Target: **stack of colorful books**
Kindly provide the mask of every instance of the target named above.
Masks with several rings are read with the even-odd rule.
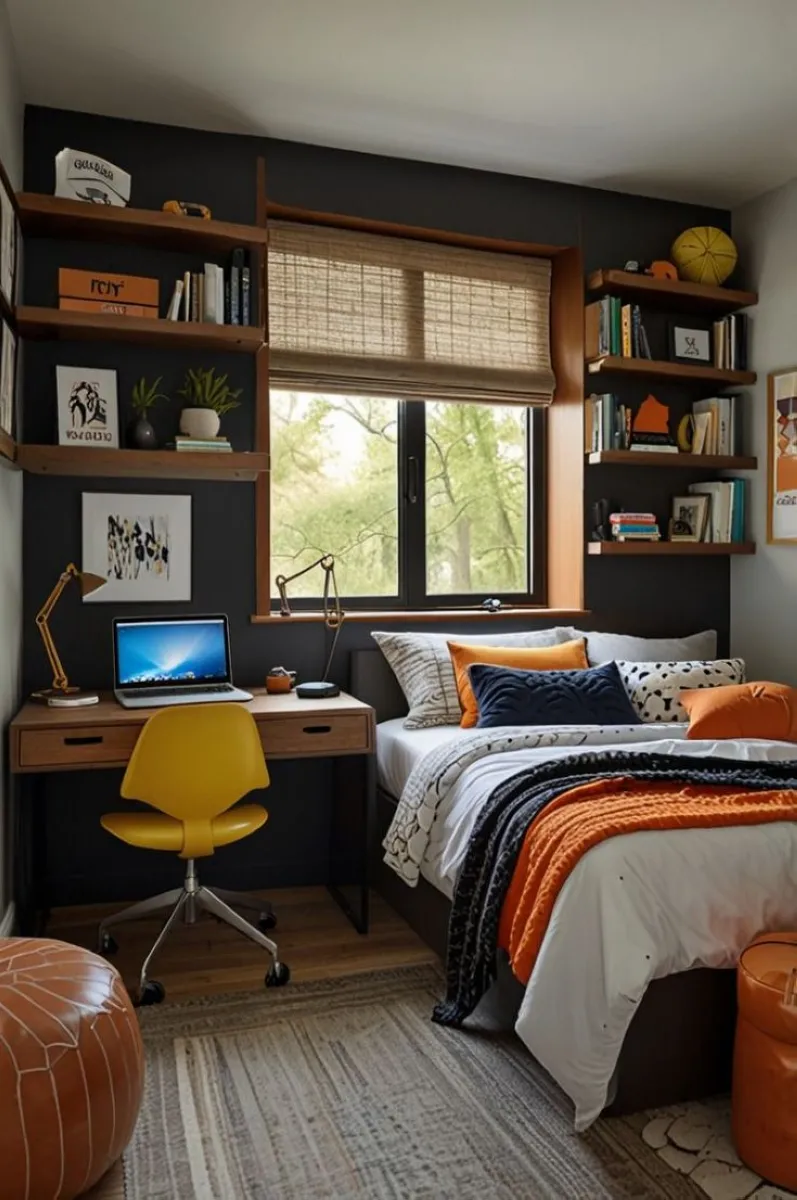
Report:
[[[660,541],[660,531],[655,515],[650,512],[620,512],[610,514],[610,520],[613,539],[621,542],[634,540],[645,541]]]
[[[206,439],[201,439],[178,435],[174,442],[174,449],[178,452],[231,452],[232,448],[228,439],[222,436]]]

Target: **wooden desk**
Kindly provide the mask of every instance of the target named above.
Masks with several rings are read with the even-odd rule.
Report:
[[[344,693],[334,698],[309,701],[297,698],[295,694],[269,695],[262,689],[251,689],[255,697],[246,706],[257,722],[267,760],[315,757],[357,758],[366,766],[358,787],[335,787],[329,889],[360,933],[368,932],[368,845],[372,818],[374,782],[375,713],[368,705]],[[55,708],[27,701],[10,725],[10,768],[13,773],[38,776],[61,771],[125,768],[145,721],[159,709],[124,709],[110,693],[101,693],[99,704],[87,707]],[[34,829],[32,874],[43,905],[44,881],[35,877],[43,870],[42,831]],[[43,825],[43,814],[36,824]]]

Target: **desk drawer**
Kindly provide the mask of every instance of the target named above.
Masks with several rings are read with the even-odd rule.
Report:
[[[135,745],[142,726],[140,724],[79,727],[58,730],[54,729],[23,730],[20,735],[19,756],[21,769],[45,769],[49,767],[84,767],[88,769],[110,763],[126,763]]]
[[[279,756],[283,757],[366,753],[370,752],[369,720],[367,715],[335,715],[321,716],[316,714],[305,717],[299,716],[274,717],[260,723],[261,738],[266,756]]]

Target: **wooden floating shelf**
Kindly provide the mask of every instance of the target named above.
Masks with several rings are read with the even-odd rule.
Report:
[[[0,458],[6,466],[10,465],[14,466],[16,458],[17,449],[15,441],[4,431],[0,428]]]
[[[265,247],[267,239],[266,228],[213,220],[203,220],[160,211],[91,204],[47,195],[23,192],[17,194],[20,223],[24,234],[101,241],[134,241],[173,250],[227,252],[238,246]]]
[[[665,361],[617,356],[604,356],[587,361],[587,368],[590,374],[597,374],[605,372],[616,373],[625,373],[638,376],[658,377],[728,385],[749,385],[756,382],[756,373],[749,371],[730,370]]]
[[[726,456],[695,454],[680,452],[676,454],[663,452],[623,450],[604,450],[587,454],[589,465],[619,465],[649,467],[663,467],[705,470],[751,470],[757,468],[757,458],[750,456]]]
[[[660,541],[656,542],[635,541],[625,542],[606,541],[586,543],[588,555],[613,556],[688,555],[709,556],[749,555],[755,553],[755,543],[721,543]]]
[[[757,304],[758,296],[756,292],[679,281],[661,280],[642,274],[612,269],[596,270],[588,276],[588,290],[622,296],[650,306],[665,307],[686,311],[729,312]]]
[[[236,482],[254,481],[262,473],[269,470],[269,457],[267,453],[147,451],[78,446],[20,444],[17,448],[17,463],[23,470],[37,474],[83,477],[87,476],[129,478],[185,479]]]
[[[121,341],[183,349],[202,349],[238,353],[255,354],[265,342],[263,330],[256,327],[185,322],[101,313],[91,313],[38,307],[25,306],[17,308],[17,327],[20,334],[29,338]]]

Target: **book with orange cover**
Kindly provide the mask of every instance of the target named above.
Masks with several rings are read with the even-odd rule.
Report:
[[[59,268],[59,297],[111,301],[119,303],[135,304],[158,308],[159,302],[159,283],[158,279],[113,273],[95,272],[69,268]]]
[[[89,312],[142,317],[158,318],[158,308],[143,305],[101,300],[87,300],[69,297],[59,297],[59,308],[64,310]]]

